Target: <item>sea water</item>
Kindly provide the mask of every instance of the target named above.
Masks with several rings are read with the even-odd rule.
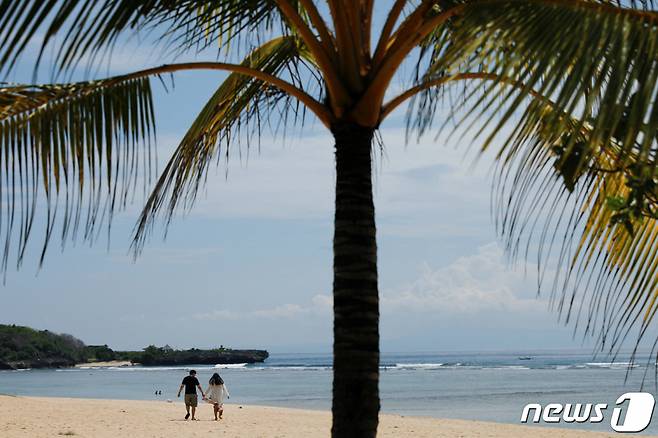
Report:
[[[467,353],[448,353],[382,354],[380,372],[380,398],[383,412],[404,415],[481,420],[519,424],[523,407],[529,403],[538,403],[543,406],[549,403],[608,403],[606,420],[598,424],[568,424],[561,422],[557,426],[611,431],[609,420],[616,400],[622,393],[643,390],[656,394],[656,367],[649,357],[641,354],[631,366],[627,356],[618,356],[614,361],[593,357],[591,353],[553,352],[523,352]],[[264,363],[208,366],[160,367],[81,368],[46,370],[0,371],[0,393],[20,395],[93,398],[109,399],[174,400],[182,379],[192,367],[197,370],[199,379],[204,387],[212,373],[217,372],[223,377],[231,394],[229,403],[266,405],[310,409],[331,409],[332,358],[330,354],[273,354]],[[658,434],[658,418],[644,432]]]

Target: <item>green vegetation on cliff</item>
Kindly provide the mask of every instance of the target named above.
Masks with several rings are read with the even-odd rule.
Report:
[[[252,363],[264,361],[269,355],[267,351],[263,350],[236,350],[223,348],[206,350],[195,349],[183,350],[175,350],[167,346],[163,347],[158,347],[151,345],[129,360],[140,363],[144,365],[174,365],[197,364],[219,364],[242,363]]]
[[[122,360],[118,357],[117,353],[110,348],[106,345],[97,345],[95,346],[86,346],[85,350],[86,356],[86,361],[91,362],[101,362],[117,360]]]
[[[86,360],[85,347],[84,343],[78,339],[68,334],[58,334],[45,330],[39,331],[26,327],[11,325],[0,325],[0,368],[8,369],[15,368],[33,368],[70,366]]]
[[[152,345],[141,351],[115,351],[106,345],[87,346],[80,340],[68,334],[58,334],[45,330],[40,331],[27,327],[0,324],[0,369],[67,367],[86,362],[102,362],[115,360],[130,361],[138,364],[155,366],[162,365],[222,364],[263,362],[269,355],[266,350],[237,350],[221,347],[216,349],[202,350],[193,348],[188,350],[175,350],[168,346],[158,347]]]

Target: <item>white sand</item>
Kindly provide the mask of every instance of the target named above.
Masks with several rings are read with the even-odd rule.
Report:
[[[132,401],[0,396],[0,438],[50,438],[64,436],[99,438],[143,437],[148,438],[238,437],[243,438],[289,438],[329,437],[331,417],[329,412],[254,406],[225,405],[224,419],[218,422],[213,421],[212,407],[205,403],[200,403],[198,416],[200,421],[184,421],[184,406],[179,400],[169,403],[162,401]],[[473,438],[582,438],[620,438],[616,433],[599,433],[534,426],[535,427],[471,421],[381,415],[378,437]]]

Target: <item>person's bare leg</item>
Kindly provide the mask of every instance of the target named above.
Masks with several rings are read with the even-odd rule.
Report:
[[[223,408],[219,409],[219,419],[222,419],[223,412]]]
[[[218,420],[218,416],[219,408],[217,404],[214,404],[213,406],[214,410],[214,414],[215,420],[216,421]]]
[[[192,406],[192,420],[196,420],[195,416],[196,408],[197,407]]]
[[[186,411],[187,413],[185,417],[186,421],[189,417],[190,413],[190,406],[188,405],[186,405]]]

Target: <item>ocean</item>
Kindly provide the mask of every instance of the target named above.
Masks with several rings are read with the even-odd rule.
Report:
[[[606,421],[599,423],[570,424],[562,422],[556,426],[611,431],[609,420],[617,398],[622,394],[641,390],[656,394],[656,368],[653,360],[641,355],[633,366],[628,365],[628,357],[618,357],[613,361],[593,358],[592,353],[536,352],[382,354],[380,392],[382,412],[402,415],[481,420],[519,424],[523,407],[529,403],[538,403],[543,406],[549,403],[608,403]],[[331,354],[273,354],[265,363],[209,366],[205,365],[178,367],[133,367],[119,368],[0,371],[0,393],[18,395],[95,398],[108,399],[175,400],[180,382],[189,369],[195,368],[204,387],[212,373],[219,372],[224,379],[231,394],[229,403],[267,405],[311,409],[331,409]],[[644,432],[658,434],[658,418],[654,420]],[[542,422],[538,426],[551,427]]]

